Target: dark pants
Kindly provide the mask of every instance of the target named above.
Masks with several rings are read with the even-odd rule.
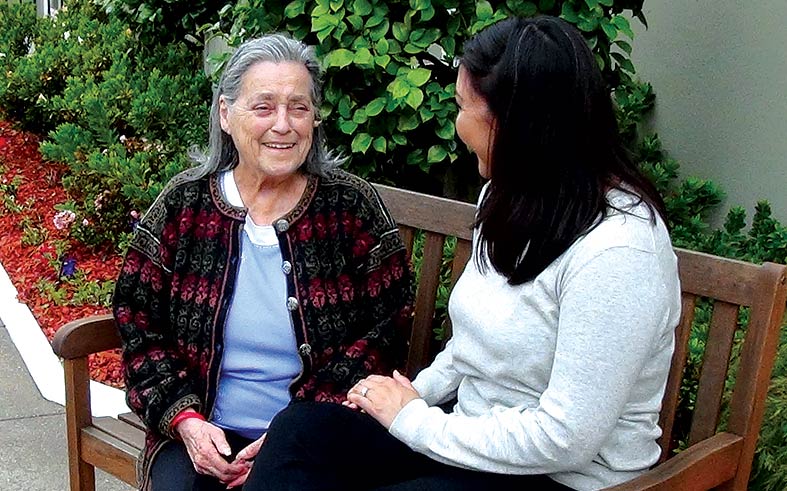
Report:
[[[216,478],[197,473],[183,443],[179,440],[166,442],[153,461],[151,471],[151,491],[226,491],[227,487]],[[230,461],[234,459],[235,454],[253,442],[231,431],[225,430],[225,434],[233,454],[226,458]]]
[[[569,489],[544,476],[520,476],[496,474],[467,470],[439,463],[412,450],[391,435],[371,417],[336,404],[318,403],[299,403],[291,405],[274,418],[265,443],[258,455],[244,489],[250,491],[275,490],[311,491],[322,490],[385,490],[389,491],[458,490],[478,491],[486,489],[528,491],[560,491]]]

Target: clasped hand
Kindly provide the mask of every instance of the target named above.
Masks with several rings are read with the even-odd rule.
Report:
[[[176,430],[184,444],[195,469],[198,473],[212,476],[226,484],[228,489],[240,486],[245,482],[251,469],[253,460],[264,442],[265,435],[238,452],[233,462],[228,462],[225,457],[230,456],[232,452],[223,430],[208,422],[197,419],[186,419],[177,425]]]
[[[348,392],[347,401],[343,404],[352,408],[359,408],[373,417],[388,430],[394,420],[403,407],[411,401],[421,397],[408,379],[395,370],[392,377],[377,375],[371,375],[360,381]]]

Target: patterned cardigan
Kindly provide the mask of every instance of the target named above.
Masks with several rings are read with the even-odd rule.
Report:
[[[174,415],[190,405],[209,418],[214,404],[221,362],[225,319],[232,297],[240,251],[240,241],[246,210],[231,206],[222,195],[216,173],[193,182],[176,176],[139,223],[116,284],[113,310],[123,344],[123,363],[128,405],[149,428],[138,472],[142,490],[148,488],[150,462],[165,441],[174,437],[169,427]],[[413,282],[405,250],[396,226],[373,187],[361,179],[338,169],[324,177],[310,176],[304,194],[293,210],[274,222],[283,258],[282,269],[287,279],[288,298],[282,300],[290,311],[303,370],[289,388],[294,399],[340,402],[349,388],[367,374],[387,371],[402,364],[412,311]]]

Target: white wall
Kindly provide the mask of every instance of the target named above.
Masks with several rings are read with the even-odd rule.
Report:
[[[723,188],[728,197],[716,219],[721,219],[730,205],[742,205],[749,209],[749,219],[757,199],[770,200],[774,214],[783,224],[787,224],[787,26],[787,0],[689,0],[673,1],[645,0],[644,10],[649,26],[647,30],[637,21],[633,21],[637,35],[632,56],[640,78],[653,84],[656,95],[656,109],[649,125],[661,136],[665,150],[680,162],[682,174],[711,179]]]
[[[37,7],[37,12],[39,16],[52,15],[59,9],[61,4],[61,0],[35,0]]]

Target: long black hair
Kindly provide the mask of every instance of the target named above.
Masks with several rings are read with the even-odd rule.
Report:
[[[485,251],[493,267],[513,285],[532,280],[579,238],[594,228],[611,209],[605,194],[612,188],[618,188],[635,195],[664,218],[664,203],[653,185],[631,160],[620,139],[609,88],[604,81],[593,54],[579,32],[568,23],[555,17],[541,16],[528,19],[511,18],[490,26],[465,43],[461,62],[471,86],[486,102],[494,118],[492,136],[489,186],[480,204],[475,225],[480,231],[480,246],[475,260],[483,270],[486,266],[481,259]]]

